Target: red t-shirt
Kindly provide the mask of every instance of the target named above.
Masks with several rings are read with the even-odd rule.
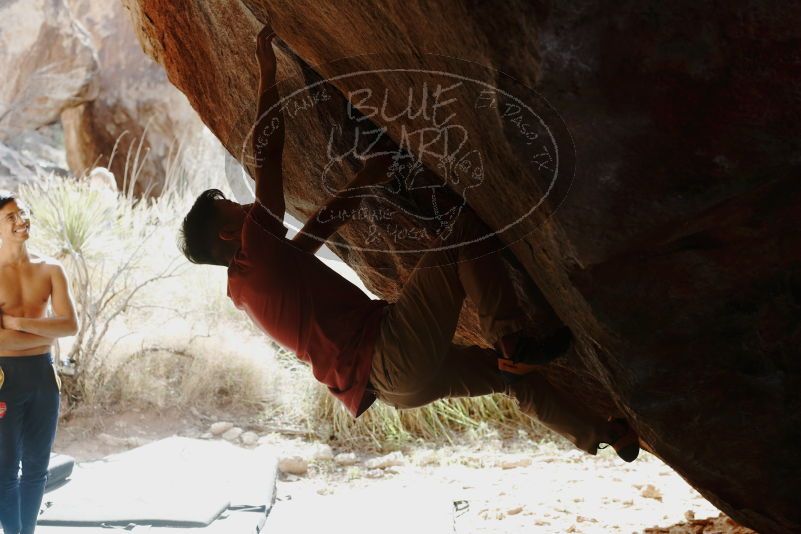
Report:
[[[318,381],[328,386],[332,394],[342,401],[352,415],[356,418],[371,405],[376,396],[366,390],[372,365],[373,349],[383,310],[388,303],[383,300],[372,300],[358,288],[326,265],[312,254],[303,250],[286,238],[286,228],[257,201],[249,211],[242,229],[242,244],[228,268],[228,294],[237,308],[244,310],[261,329],[278,343],[295,352],[300,359],[311,364],[313,374]]]

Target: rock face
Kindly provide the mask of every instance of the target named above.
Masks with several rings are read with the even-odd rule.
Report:
[[[0,141],[56,121],[63,108],[94,98],[97,88],[95,77],[97,63],[86,32],[75,23],[61,0],[8,0],[0,4],[0,20],[5,21],[0,27],[0,69],[4,78],[0,90]]]
[[[202,126],[183,94],[169,83],[163,69],[143,53],[121,3],[92,0],[66,0],[72,15],[87,31],[97,54],[99,66],[98,78],[99,90],[96,99],[63,110],[61,117],[70,168],[77,176],[99,165],[109,167],[121,188],[134,179],[133,191],[137,195],[159,193],[170,165],[181,142],[193,142]]]
[[[0,70],[4,77],[0,90],[0,188],[15,189],[22,183],[32,180],[41,172],[65,173],[66,164],[56,145],[60,144],[60,128],[46,127],[57,120],[62,109],[78,104],[94,97],[97,91],[97,62],[87,34],[72,18],[61,0],[8,0],[0,4],[0,57]]]
[[[215,0],[180,7],[154,0],[124,0],[145,51],[158,62],[225,146],[245,164],[251,163],[241,149],[254,113],[257,72],[252,48],[261,21],[271,20],[276,31],[282,96],[307,87],[289,108],[284,169],[288,211],[302,221],[355,172],[354,158],[340,157],[355,140],[330,129],[337,124],[385,127],[390,138],[421,157],[428,169],[398,192],[384,191],[364,201],[373,217],[356,217],[339,234],[336,252],[359,271],[371,291],[392,300],[420,254],[418,245],[441,230],[442,215],[465,202],[507,243],[510,266],[531,309],[532,329],[548,303],[579,339],[575,350],[549,371],[555,385],[603,415],[625,415],[648,446],[732,518],[763,533],[801,531],[801,457],[794,451],[801,440],[801,190],[801,91],[801,5],[787,1],[767,4],[745,0],[724,6],[710,2],[621,2],[614,6],[595,0],[508,3],[503,7],[467,2],[339,3],[335,6],[307,1],[245,0],[233,3]],[[438,119],[432,94],[425,114],[408,109],[411,100],[419,107],[423,88],[448,87],[459,81]],[[455,167],[437,149],[451,125],[456,139],[469,140]],[[459,339],[481,342],[469,308],[459,326]],[[387,205],[394,208],[391,222],[373,225]],[[398,230],[417,230],[418,243]],[[381,69],[358,77],[347,73]],[[349,110],[346,97],[364,116]],[[548,301],[539,300],[534,282]]]
[[[53,173],[64,177],[69,174],[64,151],[61,145],[62,133],[59,123],[54,124],[18,134],[0,143],[0,189],[17,190],[21,184],[36,180],[42,174]]]

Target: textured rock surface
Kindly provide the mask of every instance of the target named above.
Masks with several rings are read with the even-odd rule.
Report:
[[[719,517],[702,519],[690,519],[686,522],[681,523],[665,528],[646,528],[644,534],[754,534],[755,531],[739,525],[724,515],[720,515]]]
[[[60,124],[55,123],[34,130],[16,134],[0,143],[0,189],[16,190],[20,185],[37,179],[41,174],[54,173],[61,176],[68,176],[69,172],[63,147],[63,134]]]
[[[622,2],[613,7],[599,1],[512,3],[501,9],[464,3],[388,2],[369,8],[356,2],[325,5],[308,1],[211,1],[180,8],[152,0],[124,0],[146,52],[164,65],[169,77],[231,152],[239,155],[253,112],[257,75],[252,52],[260,21],[270,18],[280,37],[279,74],[284,95],[323,76],[341,75],[344,56],[345,69],[388,67],[388,52],[419,53],[411,66],[449,67],[517,95],[521,89],[509,78],[466,64],[418,55],[430,51],[494,67],[536,89],[558,111],[563,123],[539,106],[538,111],[556,131],[561,158],[552,165],[562,172],[560,195],[548,197],[537,211],[500,233],[522,274],[521,289],[534,281],[580,341],[576,350],[550,373],[554,383],[605,415],[625,414],[654,451],[732,518],[763,533],[800,530],[801,460],[795,451],[801,439],[801,387],[799,349],[801,338],[801,146],[800,66],[801,6],[792,2],[764,3],[741,1],[725,6],[710,2]],[[503,106],[484,116],[461,100],[453,105],[471,142],[482,150],[485,173],[482,184],[468,195],[468,204],[495,230],[538,203],[548,185],[541,168],[519,158],[523,147]],[[378,73],[371,79],[336,78],[327,101],[289,119],[285,172],[289,212],[302,220],[326,199],[318,178],[324,165],[329,124],[340,122],[346,111],[342,96],[365,86],[386,96],[391,109],[404,110],[409,85],[418,86],[431,75]],[[379,238],[395,250],[390,253],[337,249],[374,292],[392,300],[415,261],[410,242],[393,242],[384,227]],[[354,220],[338,236],[345,243],[359,246],[370,240],[370,224]],[[375,117],[400,142],[404,127],[423,127],[430,118],[420,114],[402,121]],[[418,216],[427,210],[419,191],[404,191],[399,200]],[[475,320],[467,312],[458,332],[461,339],[478,340]],[[353,173],[353,161],[342,160],[330,174],[339,185]],[[419,216],[396,219],[399,226],[419,226]],[[459,195],[472,183],[450,181],[449,188]],[[445,179],[432,154],[423,154],[425,162]]]
[[[181,142],[189,143],[194,141],[202,125],[183,94],[168,82],[163,69],[143,53],[121,3],[92,0],[65,0],[73,16],[87,31],[98,57],[99,69],[98,77],[99,91],[95,100],[65,109],[61,116],[70,168],[77,176],[98,165],[109,167],[121,188],[124,184],[126,175],[136,176],[135,194],[143,194],[150,186],[152,194],[158,194],[174,154]]]
[[[56,121],[62,109],[93,98],[97,91],[96,76],[97,62],[85,31],[76,24],[61,0],[6,0],[0,4],[0,58],[0,72],[4,73],[0,88],[0,141]]]

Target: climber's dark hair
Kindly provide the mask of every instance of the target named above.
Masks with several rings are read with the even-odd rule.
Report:
[[[227,198],[219,189],[208,189],[199,195],[183,221],[179,236],[179,248],[189,261],[196,264],[202,264],[228,266],[226,262],[220,258],[220,240],[217,234],[217,223],[218,219],[214,204],[214,200]]]

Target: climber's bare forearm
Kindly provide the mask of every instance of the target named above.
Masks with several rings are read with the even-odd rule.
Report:
[[[256,123],[254,130],[253,145],[254,155],[257,163],[269,164],[273,160],[280,160],[283,151],[285,134],[285,126],[279,102],[280,98],[276,84],[269,85],[263,78],[259,85],[259,98],[257,106]]]
[[[352,219],[355,213],[360,207],[363,196],[368,192],[367,187],[385,182],[391,178],[390,166],[392,162],[392,155],[382,155],[373,157],[367,160],[364,166],[339,194],[335,196],[324,206],[308,219],[304,226],[292,240],[302,249],[312,253],[316,252],[337,230]]]
[[[257,56],[260,74],[256,121],[253,143],[254,143],[254,156],[274,157],[280,157],[283,149],[284,139],[284,126],[283,115],[280,109],[280,96],[276,86],[277,61],[272,45],[275,34],[269,26],[265,26],[257,37]]]
[[[349,220],[360,205],[362,199],[354,194],[350,196],[337,196],[311,216],[298,233],[292,240],[296,244],[302,249],[313,254],[342,226]]]
[[[256,198],[273,216],[282,219],[285,209],[282,170],[282,157],[285,133],[284,118],[280,108],[280,96],[275,81],[277,66],[272,44],[275,34],[268,25],[258,34],[256,54],[260,73],[256,118],[252,139],[252,145],[255,162]]]

